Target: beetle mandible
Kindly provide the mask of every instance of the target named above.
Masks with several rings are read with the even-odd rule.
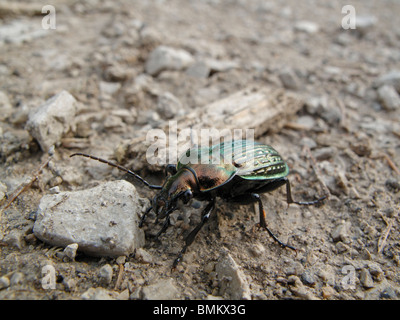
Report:
[[[166,165],[166,171],[167,178],[163,185],[153,185],[129,169],[109,161],[90,155],[82,153],[75,153],[70,156],[81,156],[93,159],[117,168],[133,176],[150,188],[160,190],[154,197],[151,205],[142,216],[139,226],[142,227],[147,214],[153,209],[158,218],[165,218],[162,228],[155,237],[159,237],[170,225],[170,214],[177,209],[178,200],[182,200],[185,205],[193,198],[207,203],[202,212],[201,221],[186,237],[184,246],[173,263],[173,269],[177,266],[187,249],[193,242],[198,232],[209,219],[211,214],[215,208],[216,198],[221,198],[226,201],[242,204],[248,204],[257,203],[259,207],[259,226],[267,231],[270,236],[281,246],[295,250],[295,248],[280,241],[268,227],[266,221],[266,214],[259,194],[272,191],[286,184],[287,204],[293,203],[301,205],[312,205],[320,202],[327,197],[325,196],[313,201],[304,202],[294,201],[292,197],[290,183],[287,177],[289,169],[287,164],[273,147],[249,140],[235,140],[215,145],[211,147],[192,147],[183,154],[176,165]]]

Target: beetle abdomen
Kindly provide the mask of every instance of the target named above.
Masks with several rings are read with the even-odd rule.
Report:
[[[244,179],[255,180],[267,180],[281,178],[287,176],[289,172],[288,166],[279,154],[273,147],[252,141],[244,140],[239,140],[226,143],[222,143],[212,148],[219,148],[221,153],[225,156],[225,159],[230,158],[227,156],[231,155],[231,160],[233,164],[239,170],[235,173]]]

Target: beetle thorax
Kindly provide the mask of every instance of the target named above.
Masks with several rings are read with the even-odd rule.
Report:
[[[197,186],[196,179],[191,171],[183,169],[178,171],[175,175],[171,176],[165,183],[161,192],[167,196],[167,199],[172,199],[189,189],[196,192]]]

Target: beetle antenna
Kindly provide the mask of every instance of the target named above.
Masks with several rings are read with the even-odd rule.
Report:
[[[98,157],[83,153],[75,153],[69,156],[71,157],[78,156],[82,156],[88,158],[104,163],[108,165],[116,168],[131,175],[142,182],[143,183],[148,187],[152,189],[162,189],[162,186],[154,185],[149,184],[148,182],[138,175],[132,171],[122,166],[109,161]]]

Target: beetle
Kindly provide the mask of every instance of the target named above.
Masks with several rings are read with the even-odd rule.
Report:
[[[184,246],[173,263],[173,269],[177,266],[187,249],[193,242],[197,234],[208,220],[216,205],[216,198],[220,198],[226,201],[241,204],[248,204],[257,203],[259,208],[259,221],[258,226],[266,230],[271,237],[282,247],[296,250],[293,246],[281,242],[268,227],[266,221],[266,215],[260,194],[272,191],[286,184],[287,204],[294,203],[300,205],[312,205],[321,202],[326,196],[307,202],[293,201],[290,183],[287,177],[289,173],[289,168],[287,164],[273,147],[249,140],[234,140],[209,147],[193,147],[188,149],[180,158],[176,165],[167,165],[165,170],[167,177],[163,185],[153,185],[132,171],[118,164],[84,153],[75,153],[70,156],[81,156],[93,159],[117,168],[133,176],[151,189],[159,190],[152,200],[151,205],[142,216],[139,226],[142,227],[147,214],[153,209],[158,218],[165,218],[162,228],[155,237],[159,237],[170,225],[170,214],[177,209],[179,199],[186,205],[192,198],[207,202],[201,214],[201,222],[186,236]]]

